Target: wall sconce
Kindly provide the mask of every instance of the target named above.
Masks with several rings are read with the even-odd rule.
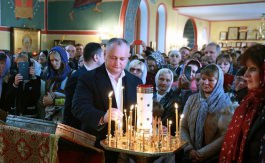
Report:
[[[258,26],[258,39],[265,39],[265,13],[262,13],[261,20],[261,24],[262,25]]]

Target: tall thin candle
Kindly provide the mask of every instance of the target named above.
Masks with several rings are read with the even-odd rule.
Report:
[[[111,117],[112,103],[112,97],[113,91],[111,91],[108,96],[109,100],[109,104],[108,115],[108,142],[109,146],[110,144],[111,140],[110,142],[111,138]]]
[[[179,104],[175,103],[175,114],[176,118],[175,116],[176,120],[176,137],[177,135],[179,130],[178,121],[178,105]]]
[[[184,114],[181,114],[180,119],[180,123],[179,131],[180,133],[181,124],[182,126],[182,121],[184,117]]]

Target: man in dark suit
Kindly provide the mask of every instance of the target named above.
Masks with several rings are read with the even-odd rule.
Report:
[[[80,120],[81,124],[81,130],[82,130],[96,136],[98,145],[98,141],[104,139],[107,134],[107,126],[109,113],[108,110],[108,94],[113,90],[112,106],[111,119],[115,121],[115,116],[118,120],[122,120],[123,114],[121,110],[121,95],[118,93],[122,86],[124,87],[123,96],[123,100],[124,108],[128,109],[132,104],[136,104],[136,87],[143,82],[136,77],[125,70],[126,65],[130,56],[129,50],[130,50],[128,42],[126,40],[117,38],[112,38],[107,44],[106,49],[105,64],[93,70],[86,73],[79,78],[76,90],[74,95],[72,112],[75,117]],[[110,158],[106,151],[106,161],[110,161]]]
[[[104,51],[101,46],[101,45],[97,43],[93,42],[89,43],[85,46],[83,55],[84,59],[84,66],[79,69],[71,75],[67,82],[65,89],[66,100],[65,101],[65,107],[63,117],[64,115],[64,119],[63,123],[67,125],[71,126],[75,128],[80,129],[80,121],[74,117],[71,111],[72,105],[72,101],[73,97],[76,87],[78,79],[81,76],[86,72],[94,69],[98,67],[104,63]]]

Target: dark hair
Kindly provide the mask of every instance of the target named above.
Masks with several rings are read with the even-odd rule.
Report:
[[[246,70],[246,68],[241,68],[241,70],[240,68],[236,74],[236,76],[243,76],[245,74]]]
[[[217,57],[216,62],[216,64],[219,60],[224,61],[226,61],[230,63],[231,64],[232,63],[232,59],[230,55],[228,54],[222,53]],[[233,52],[232,54],[234,54]]]
[[[262,76],[263,74],[263,69],[262,67],[264,63],[265,55],[265,45],[257,44],[255,45],[254,45],[250,47],[242,54],[240,58],[240,62],[242,65],[246,65],[246,63],[249,59],[250,60],[261,70]]]
[[[182,47],[178,50],[180,51],[184,49],[185,49],[189,51],[191,51],[191,48],[187,47]]]
[[[86,46],[85,46],[83,55],[84,57],[84,61],[88,61],[92,59],[94,55],[101,55],[102,49],[100,44],[98,43],[93,42],[86,44]]]
[[[79,43],[78,43],[74,45],[76,46],[74,47],[79,46],[83,46],[83,44]]]
[[[4,52],[0,52],[0,61],[6,61],[7,57]]]
[[[46,57],[47,59],[48,55],[48,50],[43,50],[39,53],[43,53]]]
[[[154,53],[154,49],[148,46],[145,48],[147,49],[142,51],[144,52],[146,56],[148,56],[152,54],[153,51]]]

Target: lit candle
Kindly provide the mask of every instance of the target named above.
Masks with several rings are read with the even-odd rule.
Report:
[[[171,149],[171,127],[172,121],[170,119],[169,124],[169,132],[168,136],[169,146],[170,151]]]
[[[184,117],[184,114],[181,114],[180,119],[180,124],[179,131],[180,133],[180,129],[182,125],[182,121]]]
[[[131,105],[130,109],[130,113],[129,114],[130,118],[129,125],[131,125],[131,131],[132,129],[132,125],[133,127],[132,122],[133,118],[132,114],[133,108],[135,106]]]
[[[179,130],[178,127],[178,105],[179,104],[175,103],[175,109],[176,123],[176,137],[177,135]]]
[[[128,132],[128,124],[127,113],[126,109],[124,109],[125,119],[125,136]]]
[[[108,139],[109,147],[110,145],[111,140],[110,142],[111,134],[111,117],[112,103],[112,97],[113,91],[111,91],[108,96],[109,100],[109,106],[108,113],[109,111],[108,116]]]

